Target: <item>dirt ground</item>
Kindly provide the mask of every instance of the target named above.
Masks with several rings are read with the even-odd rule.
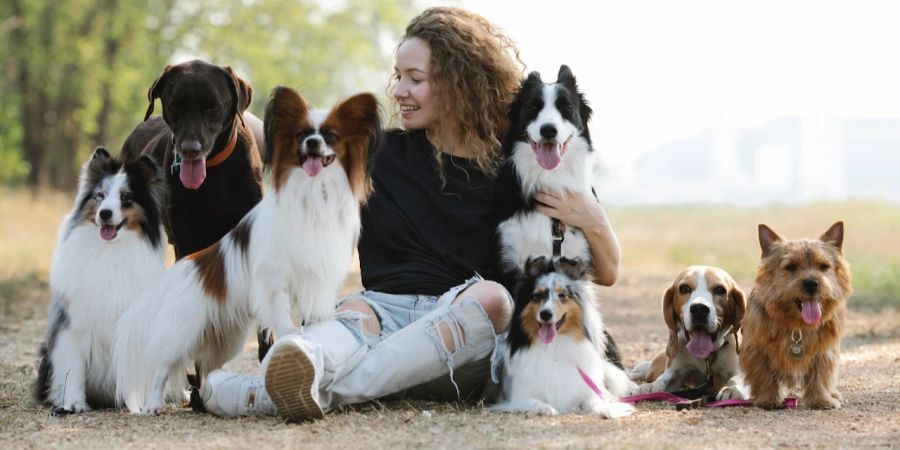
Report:
[[[852,311],[843,345],[840,385],[845,401],[843,409],[832,411],[767,411],[751,408],[703,409],[678,412],[670,404],[641,404],[634,416],[617,420],[604,420],[589,416],[570,415],[546,417],[492,413],[479,404],[408,401],[374,402],[340,410],[315,423],[288,426],[276,418],[221,419],[173,407],[158,417],[138,417],[115,411],[91,412],[75,416],[51,417],[48,410],[32,404],[30,390],[36,371],[38,349],[46,329],[46,288],[37,280],[24,280],[17,299],[0,307],[0,448],[48,448],[52,447],[257,448],[299,447],[306,448],[649,448],[772,448],[776,447],[893,448],[900,445],[900,315],[894,310],[875,312]],[[660,296],[669,280],[662,277],[623,274],[617,286],[603,290],[602,311],[610,331],[620,345],[627,367],[650,357],[664,346],[666,333],[659,309]],[[242,355],[226,367],[250,373],[255,371],[256,344],[250,341]]]

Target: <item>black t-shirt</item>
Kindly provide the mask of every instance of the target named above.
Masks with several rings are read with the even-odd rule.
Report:
[[[358,247],[363,285],[369,290],[395,294],[441,295],[477,272],[486,279],[494,279],[497,251],[494,181],[479,170],[474,160],[442,154],[446,185],[442,188],[432,147],[422,131],[387,131],[382,147],[375,157],[373,173],[374,193],[362,211],[362,232]]]

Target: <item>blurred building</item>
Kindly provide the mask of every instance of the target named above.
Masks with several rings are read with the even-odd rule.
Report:
[[[874,199],[900,202],[900,119],[849,119],[823,114],[806,117],[784,117],[771,120],[757,127],[743,128],[732,126],[725,119],[693,138],[668,143],[639,157],[624,181],[615,179],[616,173],[603,173],[608,182],[599,183],[602,197],[614,203],[641,203],[645,204],[711,202],[741,204],[827,200]]]

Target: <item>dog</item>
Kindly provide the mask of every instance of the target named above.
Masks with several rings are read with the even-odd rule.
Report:
[[[149,104],[144,121],[133,130],[123,146],[123,153],[128,159],[150,154],[164,172],[169,194],[164,218],[168,235],[178,259],[204,249],[217,242],[237,224],[260,200],[263,194],[261,146],[261,137],[254,133],[256,118],[245,112],[252,98],[252,88],[228,67],[221,67],[197,60],[175,65],[167,65],[148,90]],[[163,116],[152,116],[157,97],[162,105]]]
[[[568,66],[561,65],[556,83],[543,83],[539,72],[532,72],[523,83],[510,105],[508,112],[509,128],[502,146],[504,160],[499,171],[496,184],[500,273],[501,283],[511,292],[528,259],[543,256],[550,258],[562,257],[585,262],[589,267],[592,257],[587,239],[580,229],[570,227],[537,211],[533,194],[542,190],[561,194],[567,192],[584,192],[593,194],[592,180],[594,164],[593,150],[587,125],[593,111],[578,88],[576,80]],[[613,339],[608,335],[607,358],[622,369],[621,357]]]
[[[115,322],[140,292],[159,278],[164,272],[164,244],[159,210],[163,200],[165,185],[154,162],[147,156],[126,164],[99,146],[82,166],[75,206],[62,222],[50,274],[51,302],[49,308],[49,327],[46,340],[42,347],[35,393],[38,402],[51,406],[56,414],[73,413],[114,406],[115,380],[111,359]]]
[[[758,237],[762,253],[754,287],[749,297],[748,308],[743,327],[744,347],[740,361],[755,406],[769,409],[782,407],[786,389],[801,387],[800,406],[812,409],[840,408],[842,399],[837,387],[837,370],[840,342],[845,327],[846,305],[852,292],[850,268],[843,256],[844,223],[839,221],[834,224],[818,239],[785,240],[765,224],[758,225]]]
[[[548,259],[543,256],[526,261],[525,271],[514,294],[515,306],[504,355],[502,390],[503,401],[492,408],[497,411],[514,412],[527,412],[549,415],[579,411],[608,418],[630,415],[634,408],[617,400],[617,396],[626,395],[634,386],[622,370],[605,358],[607,340],[602,319],[596,309],[595,286],[590,280],[589,267],[580,261],[563,258]]]
[[[269,98],[264,123],[272,170],[271,189],[259,204],[221,241],[174,264],[155,288],[147,292],[120,320],[116,337],[117,398],[129,411],[157,415],[163,407],[163,391],[167,378],[179,377],[189,362],[195,362],[200,378],[234,357],[242,349],[248,328],[254,320],[281,336],[298,330],[291,312],[296,312],[304,325],[333,316],[338,291],[344,280],[360,230],[360,205],[366,201],[372,189],[369,165],[381,138],[381,114],[376,98],[369,94],[359,94],[344,101],[330,111],[311,111],[303,98],[290,88],[278,87]]]
[[[262,162],[266,147],[260,120],[246,111],[252,98],[252,87],[227,67],[219,67],[198,59],[176,65],[167,65],[148,90],[149,105],[143,122],[135,128],[123,146],[123,154],[134,159],[140,155],[151,155],[163,169],[169,194],[163,214],[167,233],[177,260],[204,249],[218,241],[228,232],[259,202],[263,195]],[[259,330],[259,356],[260,362],[273,342],[264,338],[268,332]],[[163,115],[151,117],[157,97],[161,103]]]
[[[740,350],[740,329],[746,306],[744,293],[726,271],[716,267],[697,265],[688,267],[679,273],[664,294],[662,304],[663,317],[669,330],[668,347],[651,361],[639,362],[630,375],[634,381],[642,383],[633,393],[640,394],[663,391],[670,392],[700,388],[704,391],[716,393],[717,400],[728,399],[746,399],[747,395],[740,369],[738,358]]]

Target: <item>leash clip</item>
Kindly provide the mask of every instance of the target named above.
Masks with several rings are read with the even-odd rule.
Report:
[[[563,242],[566,229],[566,225],[559,220],[555,218],[551,218],[551,232],[553,240],[553,256],[558,258],[561,254],[561,246]]]
[[[176,152],[172,152],[174,153],[174,158],[173,162],[170,167],[171,174],[173,175],[177,172],[176,171],[180,170],[181,159],[180,155]]]

